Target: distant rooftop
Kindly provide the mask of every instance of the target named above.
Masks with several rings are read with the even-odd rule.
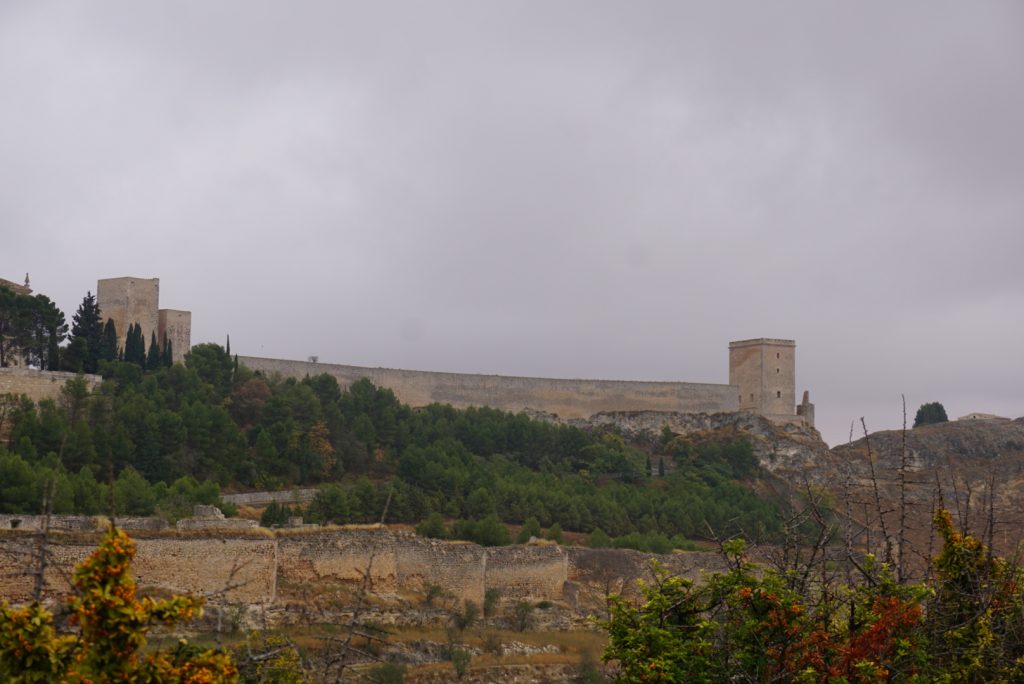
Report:
[[[730,349],[749,346],[766,345],[796,347],[795,340],[771,338],[756,338],[747,340],[733,341],[728,344]]]
[[[31,294],[32,292],[28,275],[26,272],[24,285],[20,284],[1,278],[0,279],[0,286],[7,288],[18,294]]]
[[[1010,420],[1009,418],[985,413],[973,412],[957,418],[958,421],[987,420],[999,420],[1006,421]]]

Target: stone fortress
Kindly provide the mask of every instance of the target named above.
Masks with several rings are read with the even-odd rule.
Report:
[[[336,378],[343,389],[364,377],[380,387],[391,389],[400,401],[416,408],[433,403],[446,403],[458,408],[485,406],[508,411],[541,414],[563,420],[586,419],[599,413],[653,411],[695,414],[751,412],[781,424],[794,423],[814,427],[814,409],[805,390],[799,406],[796,402],[795,341],[785,339],[761,338],[730,342],[729,347],[729,384],[674,382],[540,378],[376,368],[305,361],[239,356],[239,362],[266,375],[299,378],[326,373]],[[100,279],[97,286],[97,301],[103,320],[113,319],[123,348],[129,324],[140,323],[147,346],[154,332],[161,346],[169,339],[175,362],[182,362],[191,344],[191,311],[159,309],[159,278],[127,277]],[[36,398],[41,394],[23,386],[32,379],[20,378],[6,391],[20,391]],[[49,396],[58,384],[41,377],[50,385],[42,395]]]
[[[165,347],[167,341],[171,341],[173,361],[181,363],[190,348],[191,326],[191,311],[159,309],[159,278],[148,279],[129,276],[97,280],[97,301],[104,324],[108,318],[114,321],[118,337],[118,346],[124,349],[128,327],[136,323],[140,324],[147,349],[154,333],[161,349]]]
[[[540,378],[404,370],[240,356],[238,362],[263,374],[299,378],[325,373],[335,377],[343,388],[363,378],[393,391],[399,400],[414,407],[435,403],[446,403],[458,408],[485,406],[515,412],[523,411],[552,415],[562,420],[585,419],[599,413],[630,411],[654,411],[688,413],[750,412],[761,415],[777,423],[798,423],[814,427],[814,407],[806,390],[799,406],[795,401],[795,341],[782,339],[760,338],[733,342],[729,344],[729,384]]]

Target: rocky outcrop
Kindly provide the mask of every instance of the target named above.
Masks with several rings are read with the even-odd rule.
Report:
[[[703,435],[730,438],[745,436],[749,438],[762,467],[772,474],[790,476],[795,475],[816,478],[821,475],[815,465],[829,456],[828,447],[816,429],[797,422],[782,424],[776,423],[762,416],[747,412],[711,413],[688,413],[649,411],[600,412],[587,419],[568,421],[571,425],[590,430],[613,429],[629,439],[656,442],[665,426],[677,435]]]

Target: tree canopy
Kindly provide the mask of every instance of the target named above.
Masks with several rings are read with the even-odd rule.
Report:
[[[931,402],[921,405],[916,414],[913,427],[919,427],[923,425],[934,424],[948,422],[948,418],[945,410],[942,404],[938,402]]]
[[[32,295],[17,293],[0,285],[0,368],[22,363],[42,369],[55,370],[60,369],[60,346],[69,331],[64,315],[46,295]]]
[[[230,656],[222,650],[197,648],[182,638],[174,649],[147,649],[147,634],[154,624],[169,626],[202,616],[202,599],[178,596],[163,600],[138,597],[130,566],[135,554],[135,544],[123,531],[112,530],[90,557],[76,568],[73,577],[76,594],[67,604],[71,624],[78,628],[78,632],[60,633],[56,628],[53,615],[38,601],[18,609],[0,601],[0,674],[5,682],[66,682],[70,684],[87,684],[91,682],[127,682],[231,684],[238,681],[238,670]]]
[[[58,482],[59,512],[100,513],[112,472],[118,512],[144,514],[172,509],[166,500],[183,479],[223,487],[270,489],[320,485],[320,495],[301,514],[313,522],[359,523],[379,520],[390,491],[389,521],[417,524],[435,515],[452,522],[452,534],[484,543],[505,543],[507,539],[494,525],[520,525],[531,518],[548,531],[556,525],[567,534],[587,534],[599,528],[619,545],[663,551],[708,534],[770,536],[780,531],[779,505],[757,495],[747,483],[761,476],[749,442],[744,439],[690,441],[677,437],[664,446],[659,456],[675,463],[664,477],[652,478],[645,466],[651,447],[630,443],[614,432],[594,433],[487,408],[456,409],[442,404],[414,410],[400,403],[392,392],[362,379],[343,390],[329,374],[299,380],[263,377],[235,364],[219,344],[194,346],[183,365],[145,369],[129,361],[101,363],[104,381],[95,394],[72,392],[66,401],[14,402],[6,412],[10,431],[7,448],[0,446],[0,509],[12,512],[40,512],[42,483],[52,477]]]

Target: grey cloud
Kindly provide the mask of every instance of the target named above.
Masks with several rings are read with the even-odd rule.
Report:
[[[811,388],[828,441],[844,440],[850,419],[866,414],[874,428],[897,425],[900,391],[912,402],[942,400],[953,415],[976,409],[1021,415],[1019,347],[1024,280],[1017,263],[1024,248],[1024,90],[1024,13],[1017,2],[719,3],[281,3],[242,1],[210,3],[3,4],[0,12],[0,186],[3,278],[33,271],[33,283],[70,313],[99,276],[160,276],[165,304],[193,310],[194,338],[223,341],[246,353],[379,365],[518,374],[725,381],[727,341],[761,335],[797,338],[799,384]]]

